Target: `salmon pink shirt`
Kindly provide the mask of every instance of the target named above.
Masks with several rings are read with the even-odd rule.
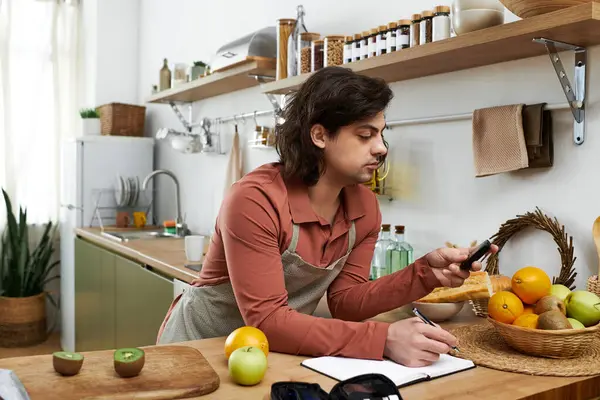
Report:
[[[381,216],[376,196],[365,186],[360,184],[343,189],[341,204],[331,224],[316,214],[311,206],[306,185],[299,182],[284,182],[278,163],[262,165],[246,175],[232,186],[221,207],[212,239],[199,277],[191,283],[196,286],[213,285],[230,280],[242,316],[246,324],[259,328],[267,335],[272,351],[311,356],[327,355],[375,359],[382,359],[389,323],[365,320],[423,297],[441,284],[422,258],[401,271],[369,282],[370,265],[381,224]],[[333,318],[323,318],[300,313],[288,307],[281,257],[290,244],[293,223],[300,226],[299,239],[296,252],[307,262],[317,267],[325,267],[344,255],[347,251],[349,228],[355,222],[356,242],[345,266],[327,290],[327,302]]]

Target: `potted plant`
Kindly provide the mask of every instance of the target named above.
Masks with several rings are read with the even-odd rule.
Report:
[[[93,108],[85,108],[80,110],[80,114],[82,123],[82,133],[84,136],[95,135],[100,135],[101,131],[100,116],[97,110]]]
[[[208,65],[205,63],[201,61],[194,61],[193,66],[191,69],[191,73],[190,80],[194,80],[205,75],[206,70],[207,72]]]
[[[46,298],[56,307],[56,303],[52,297],[46,294],[45,289],[46,284],[53,280],[58,279],[59,275],[49,277],[50,272],[60,261],[51,261],[55,250],[54,245],[56,225],[49,221],[44,228],[43,232],[37,244],[32,244],[29,235],[29,227],[27,221],[27,210],[19,207],[18,221],[12,210],[12,206],[9,195],[2,189],[7,215],[6,225],[0,241],[0,347],[17,347],[33,345],[45,341],[48,336],[46,308]]]

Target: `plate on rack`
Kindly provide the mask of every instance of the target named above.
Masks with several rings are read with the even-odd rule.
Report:
[[[125,183],[122,177],[118,173],[117,177],[117,181],[115,187],[115,199],[117,206],[123,206],[123,205],[125,201]]]
[[[132,207],[136,205],[137,198],[138,188],[136,184],[135,178],[131,177],[129,177],[129,182],[131,190],[131,191],[128,204]]]

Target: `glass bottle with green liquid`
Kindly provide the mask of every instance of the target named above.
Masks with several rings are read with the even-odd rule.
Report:
[[[382,224],[379,236],[375,246],[373,257],[371,263],[371,273],[370,279],[373,280],[380,278],[390,273],[390,266],[391,262],[390,257],[392,255],[388,252],[388,248],[393,242],[393,238],[390,230],[392,225],[388,224]]]
[[[401,225],[395,225],[395,237],[392,245],[388,248],[387,252],[389,255],[390,265],[389,269],[391,273],[402,270],[414,262],[413,253],[413,248],[409,243],[405,241],[405,226]]]

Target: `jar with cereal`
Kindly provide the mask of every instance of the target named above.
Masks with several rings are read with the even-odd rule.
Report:
[[[311,45],[311,72],[317,71],[323,68],[324,64],[324,39],[319,39],[313,41]]]
[[[399,20],[399,23],[396,38],[396,46],[397,50],[409,48],[410,46],[410,37],[411,21],[407,19]]]
[[[422,17],[421,14],[413,14],[411,18],[410,44],[410,48],[420,45],[420,25]]]
[[[354,36],[354,40],[352,46],[352,61],[355,62],[360,60],[361,58],[361,44],[362,38],[361,34],[355,34]]]
[[[311,73],[311,45],[314,40],[318,40],[321,34],[308,32],[303,32],[299,34],[298,43],[299,54],[298,61],[298,73],[300,74]]]
[[[342,65],[344,61],[343,59],[345,40],[345,36],[334,35],[330,35],[325,37],[324,42],[324,67]]]

